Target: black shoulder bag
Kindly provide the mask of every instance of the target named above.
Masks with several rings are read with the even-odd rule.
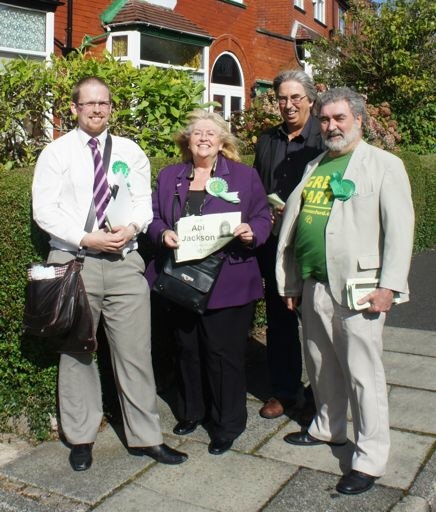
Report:
[[[216,254],[212,254],[201,260],[190,261],[178,263],[175,262],[174,251],[171,251],[164,263],[163,267],[154,283],[152,290],[161,296],[175,303],[188,310],[201,315],[206,311],[209,298],[222,266],[224,258]],[[173,226],[175,223],[175,210],[178,193],[176,193],[173,200]]]
[[[57,352],[79,353],[96,351],[97,347],[97,342],[94,331],[92,315],[83,281],[80,272],[82,270],[86,252],[82,247],[77,253],[75,258],[65,264],[48,263],[44,262],[32,263],[27,266],[27,282],[25,294],[25,305],[23,321],[23,330],[25,335],[51,339]],[[92,200],[84,229],[88,232],[92,231],[95,220],[95,206]],[[104,169],[108,168],[112,144],[111,138],[108,133],[103,158]]]

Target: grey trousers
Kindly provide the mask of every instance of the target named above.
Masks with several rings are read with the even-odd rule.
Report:
[[[309,429],[309,433],[318,439],[335,442],[344,442],[347,437],[347,407],[350,402],[354,430],[355,448],[351,464],[353,469],[375,476],[384,474],[389,453],[390,443],[387,389],[382,359],[382,331],[386,314],[371,314],[352,311],[338,304],[333,298],[328,285],[308,278],[304,284],[302,308],[302,317],[306,365],[317,408],[317,413]]]
[[[150,311],[149,288],[144,276],[144,262],[137,252],[133,251],[123,259],[117,255],[103,254],[95,256],[86,255],[82,276],[87,293],[94,320],[94,330],[98,326],[101,315],[109,345],[113,370],[122,412],[127,443],[131,447],[150,446],[162,443],[159,415],[157,405],[155,384],[151,358]],[[100,378],[95,360],[91,354],[62,354],[60,360],[58,386],[60,412],[62,428],[68,442],[72,444],[91,443],[95,441],[103,415]],[[65,251],[52,250],[47,261],[62,263],[71,260],[74,255]]]

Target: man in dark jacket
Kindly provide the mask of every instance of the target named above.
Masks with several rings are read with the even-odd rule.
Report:
[[[274,80],[273,85],[283,122],[261,134],[257,143],[254,166],[259,173],[268,196],[274,193],[284,202],[301,180],[306,164],[320,154],[323,148],[318,120],[311,115],[311,109],[316,99],[317,91],[310,77],[300,69],[281,72]],[[281,416],[287,408],[294,406],[302,395],[302,386],[301,382],[302,366],[301,348],[298,331],[298,320],[295,312],[288,310],[278,294],[275,276],[275,266],[278,230],[274,229],[265,246],[260,249],[258,255],[265,283],[265,294],[267,321],[267,350],[269,370],[272,389],[272,396],[260,410],[260,416],[270,419]],[[284,206],[275,205],[272,212],[278,229]],[[305,393],[308,400],[312,399],[310,387]]]

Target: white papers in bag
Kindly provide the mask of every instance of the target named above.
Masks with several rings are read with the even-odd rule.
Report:
[[[189,216],[180,218],[176,225],[175,230],[179,239],[179,246],[175,251],[175,258],[176,262],[195,260],[202,259],[218,250],[234,239],[233,232],[241,222],[241,212],[228,212],[226,213],[211,214],[199,216]]]
[[[370,308],[370,303],[358,304],[358,301],[375,290],[378,286],[379,282],[379,278],[349,278],[346,283],[348,307],[353,310],[360,310]],[[393,301],[394,304],[400,302],[400,295],[398,292],[394,292]]]

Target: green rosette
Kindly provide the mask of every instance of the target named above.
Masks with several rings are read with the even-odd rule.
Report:
[[[334,198],[342,201],[346,201],[352,197],[355,193],[355,185],[353,181],[342,178],[341,173],[335,172],[330,176],[330,180],[329,185],[332,192]]]

